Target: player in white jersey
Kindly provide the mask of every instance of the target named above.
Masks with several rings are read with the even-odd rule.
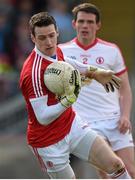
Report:
[[[77,99],[80,87],[80,79],[77,75],[73,77],[73,88],[65,88],[65,93],[61,98],[57,99],[55,94],[48,90],[44,82],[44,73],[49,64],[58,61],[63,61],[62,52],[57,46],[57,41],[58,33],[55,19],[46,12],[42,12],[32,16],[29,23],[30,27],[31,37],[35,47],[25,62],[22,69],[20,79],[20,86],[25,99],[28,113],[28,124],[27,137],[28,143],[40,163],[43,170],[47,170],[50,178],[68,179],[75,178],[75,175],[69,163],[69,157],[71,153],[82,159],[91,163],[108,173],[113,178],[121,179],[119,178],[129,179],[130,177],[121,159],[115,155],[115,154],[103,139],[92,130],[90,128],[87,123],[84,123],[72,108],[72,105]],[[111,83],[112,87],[119,87],[120,83],[118,78],[112,72],[99,69],[89,66],[85,66],[80,63],[75,64],[81,67],[80,71],[90,77],[94,76],[95,79],[105,86]]]
[[[132,178],[135,178],[134,152],[133,138],[131,132],[130,112],[131,110],[132,96],[128,78],[127,68],[126,67],[121,53],[118,47],[114,44],[100,39],[96,37],[96,32],[100,29],[101,25],[100,16],[100,12],[96,6],[92,4],[88,3],[84,3],[77,6],[73,9],[74,18],[73,23],[73,27],[76,29],[77,37],[67,43],[60,45],[65,59],[68,58],[72,59],[73,62],[80,62],[86,64],[94,65],[94,66],[115,71],[116,75],[122,79],[122,84],[121,89],[110,93],[106,93],[101,85],[94,80],[92,80],[91,84],[82,88],[81,92],[77,101],[74,105],[75,110],[79,113],[79,115],[89,123],[91,128],[95,130],[106,139],[112,148],[115,153],[123,160]],[[107,177],[104,173],[100,172],[100,176],[103,178]]]

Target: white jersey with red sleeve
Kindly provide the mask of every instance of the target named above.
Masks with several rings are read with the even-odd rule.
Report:
[[[40,124],[36,117],[35,112],[31,103],[32,100],[45,99],[48,101],[44,101],[44,108],[54,106],[58,104],[60,104],[57,100],[54,94],[49,91],[46,87],[44,83],[44,79],[43,78],[45,69],[50,63],[54,62],[54,59],[50,57],[44,55],[36,48],[35,48],[26,60],[23,66],[20,77],[20,87],[22,91],[24,97],[26,101],[27,108],[28,114],[28,121],[27,136],[28,144],[34,147],[45,147],[56,143],[61,140],[69,133],[75,116],[75,112],[73,111],[71,107],[67,109],[58,117],[52,122],[48,125],[44,125]],[[55,61],[58,59],[59,60],[63,60],[62,54],[59,48],[57,48],[57,58]],[[41,108],[40,106],[36,108]],[[54,113],[56,112],[52,112],[52,114]]]
[[[85,64],[93,65],[100,68],[113,70],[116,74],[117,75],[119,75],[123,73],[127,70],[121,53],[119,49],[115,44],[107,42],[97,38],[92,45],[88,46],[89,47],[84,47],[78,42],[77,38],[76,38],[71,41],[67,43],[64,44],[60,44],[59,46],[63,53],[65,61],[70,58],[74,63],[79,62]],[[117,90],[115,90],[115,92],[106,93],[106,92],[103,86],[96,81],[94,79],[91,84],[83,87],[82,88],[76,103],[73,106],[74,108],[79,114],[84,119],[91,122],[92,121],[106,120],[107,119],[119,116],[120,114],[119,98],[119,94]]]

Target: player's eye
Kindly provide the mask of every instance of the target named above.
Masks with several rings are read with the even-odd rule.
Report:
[[[53,33],[48,36],[51,38],[55,37],[55,33]]]
[[[83,22],[84,24],[84,20],[78,20],[78,23],[82,24]]]
[[[46,37],[44,36],[39,36],[38,39],[42,41],[46,39]]]
[[[92,20],[87,21],[88,24],[92,24],[96,23]]]

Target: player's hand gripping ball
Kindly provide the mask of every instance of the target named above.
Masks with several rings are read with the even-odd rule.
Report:
[[[77,91],[78,94],[81,87],[81,82],[80,73],[76,70],[75,70],[73,66],[68,63],[62,61],[58,61],[58,62],[51,63],[46,69],[45,73],[44,74],[44,81],[46,86],[50,91],[58,96],[66,95],[70,95],[76,92],[77,86],[78,88],[78,93]]]

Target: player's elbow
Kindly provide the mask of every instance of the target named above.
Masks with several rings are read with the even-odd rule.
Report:
[[[42,114],[38,114],[38,116],[36,115],[38,122],[42,125],[47,126],[48,125],[57,119],[57,115],[53,116],[48,114],[47,116],[46,114],[46,116]]]
[[[46,126],[50,124],[50,123],[42,119],[37,119],[40,125],[42,125]]]
[[[46,117],[41,114],[36,114],[37,122],[38,120],[39,124],[46,126],[50,124],[51,123],[48,117]]]

